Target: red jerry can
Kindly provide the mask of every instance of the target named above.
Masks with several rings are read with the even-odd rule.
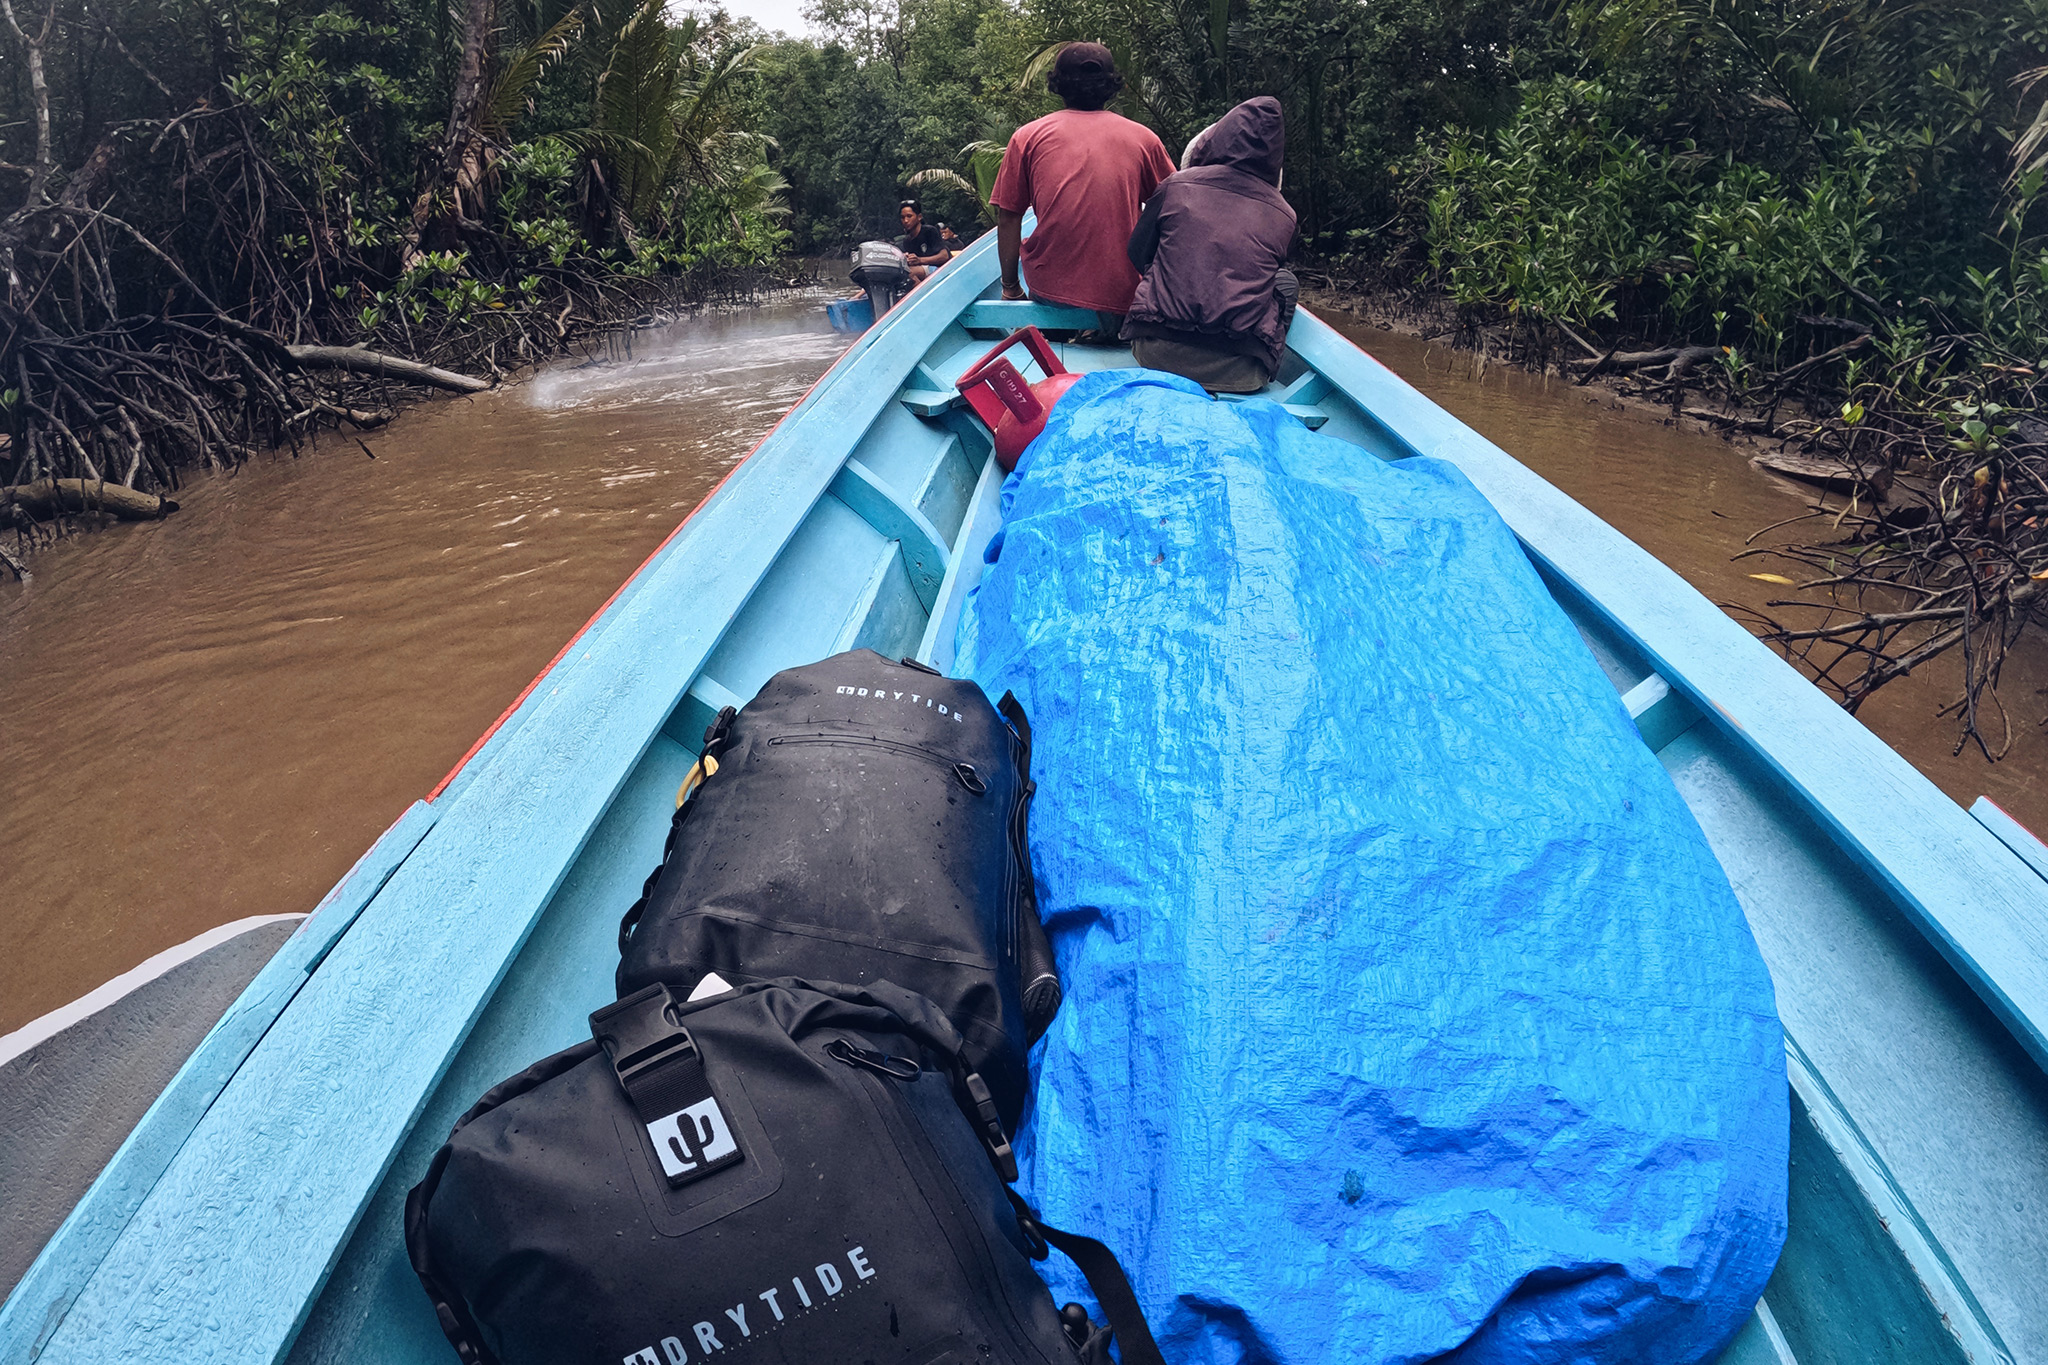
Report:
[[[1043,429],[1053,404],[1083,376],[1065,370],[1036,326],[1026,326],[997,345],[960,377],[955,386],[994,434],[995,459],[1004,471],[1012,470],[1022,452]],[[1046,377],[1031,385],[1004,353],[1021,340]]]

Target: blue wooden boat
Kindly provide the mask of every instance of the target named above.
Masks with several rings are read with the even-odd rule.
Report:
[[[998,299],[992,240],[983,240],[869,329],[737,471],[590,623],[441,788],[398,820],[265,966],[154,1103],[0,1309],[0,1362],[447,1361],[449,1352],[403,1259],[401,1201],[460,1111],[499,1078],[583,1036],[587,1012],[611,999],[617,917],[658,855],[676,793],[711,715],[746,700],[776,670],[858,645],[949,665],[955,624],[999,515],[988,435],[953,392],[952,381],[997,338],[1019,326],[1090,327],[1093,315]],[[1288,368],[1266,396],[1372,459],[1428,454],[1455,462],[1495,504],[1597,656],[1726,866],[1777,984],[1793,1107],[1790,1239],[1763,1302],[1725,1359],[1735,1362],[2048,1361],[2048,851],[1987,804],[1967,813],[1662,565],[1303,311],[1294,320]],[[1115,349],[1067,347],[1065,364],[1082,370],[1130,363]]]

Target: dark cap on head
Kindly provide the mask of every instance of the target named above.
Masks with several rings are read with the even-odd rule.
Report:
[[[1089,42],[1072,42],[1064,46],[1055,59],[1054,74],[1058,76],[1071,76],[1109,74],[1115,71],[1113,56],[1105,45]]]

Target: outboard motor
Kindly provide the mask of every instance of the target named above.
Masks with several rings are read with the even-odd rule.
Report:
[[[880,318],[909,291],[913,283],[905,254],[891,242],[869,241],[860,244],[852,254],[851,282],[866,290],[876,320]]]

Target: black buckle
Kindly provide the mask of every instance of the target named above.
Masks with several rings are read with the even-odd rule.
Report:
[[[1006,1190],[1015,1213],[1019,1230],[1025,1241],[1027,1256],[1034,1261],[1043,1261],[1048,1258],[1050,1246],[1035,1210],[1013,1190]]]
[[[609,1057],[625,1095],[646,1130],[650,1147],[672,1189],[744,1160],[737,1136],[711,1085],[701,1051],[689,1031],[676,1020],[674,1000],[666,984],[657,983],[590,1015],[592,1032]]]
[[[608,1055],[621,1083],[631,1095],[635,1081],[656,1067],[697,1054],[697,1047],[688,1030],[674,1019],[674,999],[666,984],[658,982],[589,1015],[592,1033]]]
[[[1005,1133],[990,1091],[984,1079],[977,1072],[968,1072],[964,1078],[963,1085],[975,1106],[982,1131],[982,1140],[998,1173],[1006,1185],[1018,1180],[1019,1172],[1012,1148]]]

